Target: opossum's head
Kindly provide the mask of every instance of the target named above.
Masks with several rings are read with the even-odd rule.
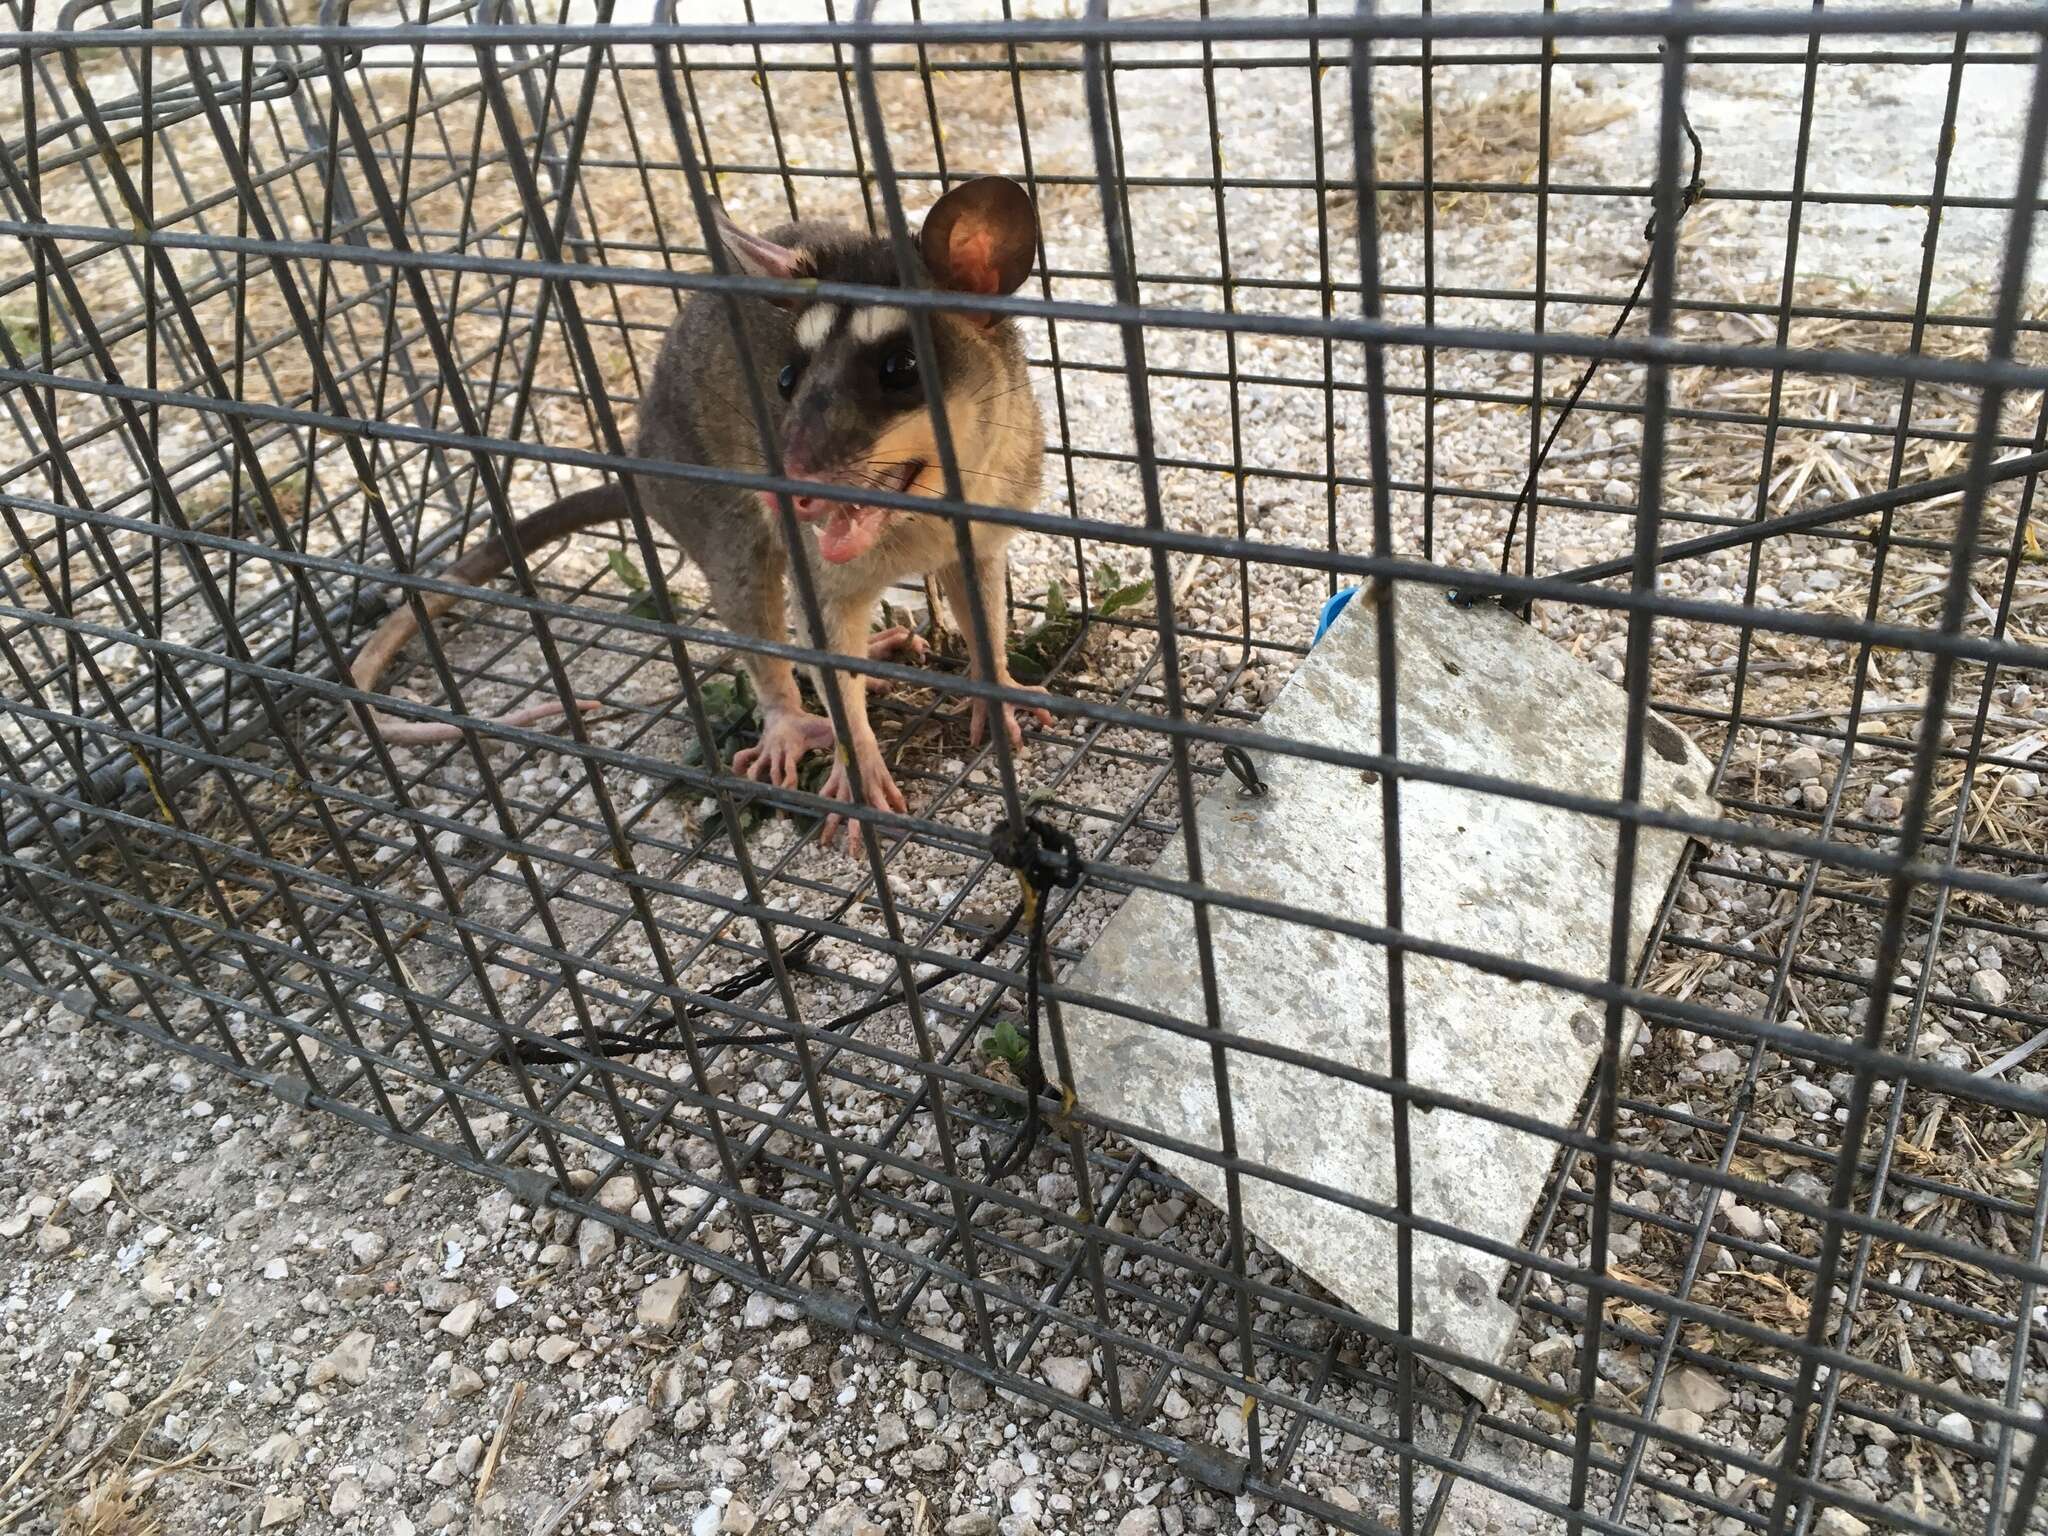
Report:
[[[1012,487],[990,466],[1016,462],[1019,446],[1005,438],[1039,431],[1034,411],[1018,409],[1014,395],[1029,388],[1009,321],[983,312],[930,311],[934,356],[919,355],[908,308],[818,300],[786,304],[791,320],[788,349],[771,384],[782,400],[781,445],[787,475],[839,487],[870,487],[912,495],[943,495],[941,460],[927,398],[927,377],[936,376],[967,500],[991,504],[1008,503]],[[1022,284],[1034,264],[1039,226],[1027,193],[1007,177],[983,177],[953,188],[929,212],[918,239],[919,287],[985,296],[1008,294]],[[729,256],[750,275],[895,287],[900,276],[890,242],[845,234],[783,244],[758,238],[723,222],[720,234]],[[846,499],[843,494],[794,497],[797,517],[816,527],[819,552],[828,562],[849,563],[873,549],[897,513]]]

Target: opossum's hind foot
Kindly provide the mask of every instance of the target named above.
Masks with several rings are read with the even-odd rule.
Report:
[[[929,656],[931,647],[923,636],[905,626],[896,626],[876,633],[869,639],[867,653],[869,659],[897,662],[906,665],[921,665]],[[893,680],[875,677],[866,679],[870,694],[886,693],[894,684]]]
[[[1043,730],[1054,726],[1055,718],[1051,711],[1036,705],[1014,705],[1004,701],[999,707],[1005,731],[1012,748],[1021,748],[1023,744],[1023,731],[1018,715],[1026,716]],[[991,701],[976,697],[972,702],[970,717],[970,745],[978,747],[988,732]],[[1049,690],[1022,684],[1009,680],[1003,685],[1024,692],[1051,697]]]
[[[797,787],[799,762],[812,751],[832,748],[835,739],[830,721],[801,710],[781,710],[769,714],[758,743],[735,754],[732,764],[735,771],[749,778],[785,788]]]

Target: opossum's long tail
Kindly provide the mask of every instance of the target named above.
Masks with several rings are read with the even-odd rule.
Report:
[[[616,482],[572,494],[514,524],[514,535],[520,552],[526,556],[579,531],[623,520],[630,514],[623,488]],[[381,623],[354,659],[349,677],[354,688],[375,694],[380,678],[418,630],[414,609],[404,602]],[[479,585],[511,566],[511,555],[503,542],[494,536],[447,568],[442,578],[469,586]],[[450,724],[396,719],[373,709],[372,718],[382,739],[395,745],[415,745],[460,739],[462,729]],[[534,705],[494,719],[493,724],[526,727],[567,713],[562,703],[557,700]],[[421,596],[429,621],[436,620],[453,607],[457,599],[447,593],[428,593]],[[601,701],[577,699],[574,707],[585,712],[599,707]]]

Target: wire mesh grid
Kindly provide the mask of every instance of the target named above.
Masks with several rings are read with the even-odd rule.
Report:
[[[2027,1055],[2048,1033],[2038,609],[2048,596],[2028,515],[2048,436],[2033,255],[2044,130],[2039,13],[1968,7],[1320,12],[1283,7],[1046,17],[931,5],[911,19],[750,6],[743,21],[432,4],[403,12],[218,0],[143,9],[9,0],[0,208],[20,253],[0,278],[0,387],[12,448],[0,480],[7,974],[14,981],[772,1293],[1174,1456],[1189,1475],[1352,1531],[1560,1522],[1570,1529],[2039,1529],[2044,1088]],[[1246,1233],[1236,1192],[1259,1164],[1220,1145],[1232,1199],[1212,1208],[1081,1101],[1020,1148],[1026,1097],[986,1043],[1042,990],[1050,1069],[1064,1004],[1143,1010],[1059,985],[1127,893],[1148,888],[1229,908],[1229,892],[1153,873],[1235,745],[1260,758],[1319,750],[1259,731],[1332,593],[1374,578],[1511,606],[1628,691],[1629,745],[1606,783],[1555,799],[1612,827],[1626,890],[1651,708],[1712,756],[1721,817],[1701,824],[1640,965],[1560,979],[1534,954],[1475,957],[1501,974],[1576,988],[1604,1013],[1604,1057],[1502,1291],[1522,1324],[1483,1401],[1416,1367],[1450,1353],[1347,1308]],[[894,684],[873,706],[908,812],[859,812],[856,858],[822,847],[817,786],[773,790],[730,770],[745,727],[735,635],[647,516],[542,551],[481,593],[436,574],[521,514],[634,466],[627,433],[662,337],[692,292],[788,293],[710,256],[713,199],[749,227],[830,217],[896,246],[946,187],[991,171],[1030,190],[1042,229],[1033,274],[1014,296],[973,301],[1017,326],[1049,434],[1042,501],[1004,511],[967,492],[932,504],[1020,527],[1003,608],[1055,694],[1053,725],[973,746],[974,646],[956,639],[921,667],[766,647]],[[347,664],[393,603],[464,595],[386,709],[461,729],[430,747],[383,742]],[[1003,838],[1033,816],[1073,836],[1084,877],[1020,923]],[[1343,759],[1377,777],[1376,817],[1412,782],[1518,791],[1387,753]],[[1215,1013],[1175,1022],[1234,1060],[1260,1047]],[[604,707],[540,727],[477,718],[583,696]],[[1445,1099],[1393,1072],[1394,1124]],[[937,637],[942,612],[914,583],[888,601]],[[1409,1255],[1418,1222],[1405,1192],[1384,1219]],[[1388,910],[1388,961],[1427,952]],[[1290,919],[1332,922],[1306,891]]]

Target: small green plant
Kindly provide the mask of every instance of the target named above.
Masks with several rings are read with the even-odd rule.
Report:
[[[1096,614],[1101,617],[1108,617],[1126,609],[1135,607],[1151,596],[1153,585],[1151,577],[1125,584],[1121,575],[1111,566],[1106,563],[1098,567],[1094,580],[1096,595]]]
[[[1021,1088],[1026,1082],[1026,1066],[1031,1054],[1030,1045],[1012,1020],[1005,1018],[997,1022],[981,1042],[984,1075],[991,1081]],[[991,1107],[994,1114],[1003,1119],[1014,1119],[1022,1116],[1021,1108],[1005,1099],[994,1099]]]
[[[758,707],[750,681],[744,673],[709,677],[700,684],[700,694],[712,732],[730,756],[732,744],[758,734]],[[704,742],[694,738],[683,751],[684,766],[701,766],[705,760]]]
[[[1008,657],[1013,678],[1028,684],[1042,683],[1072,642],[1079,629],[1079,619],[1071,611],[1062,586],[1056,581],[1047,587],[1041,620],[1031,628],[1016,635],[1009,646]]]
[[[33,364],[40,361],[43,351],[40,325],[36,314],[30,310],[9,310],[0,313],[0,329],[4,331],[25,364]]]
[[[1030,1054],[1029,1044],[1011,1019],[1006,1018],[999,1021],[990,1032],[986,1043],[989,1056],[1007,1063],[1012,1069],[1020,1074]]]
[[[1057,581],[1047,587],[1040,622],[1014,637],[1009,648],[1010,671],[1017,680],[1028,684],[1043,683],[1079,633],[1080,617],[1071,608],[1062,586]],[[1153,584],[1149,578],[1127,583],[1113,567],[1105,563],[1097,568],[1093,578],[1095,616],[1105,618],[1137,606],[1151,596]]]
[[[659,603],[649,581],[634,561],[622,550],[612,550],[609,556],[609,564],[613,573],[635,598],[627,607],[628,615],[649,620],[658,620],[661,616]],[[671,610],[679,612],[686,606],[671,589],[669,599]]]

